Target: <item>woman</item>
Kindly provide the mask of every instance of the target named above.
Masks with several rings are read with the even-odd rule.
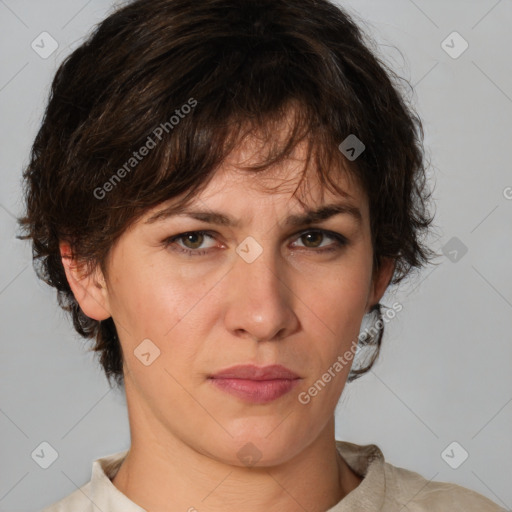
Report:
[[[220,510],[275,511],[426,510],[502,511],[484,496],[458,486],[428,481],[416,473],[386,463],[377,445],[360,446],[334,439],[334,411],[346,383],[368,371],[378,355],[384,324],[380,301],[386,289],[428,262],[435,254],[419,241],[433,220],[428,213],[421,122],[400,96],[391,72],[365,45],[360,31],[347,14],[326,0],[237,1],[233,0],[135,0],[108,17],[61,66],[54,79],[50,101],[25,174],[27,213],[20,221],[33,243],[40,277],[58,290],[60,305],[72,314],[75,328],[84,337],[93,338],[106,376],[125,388],[132,440],[130,449],[95,460],[91,482],[44,511],[98,510],[106,511]],[[365,314],[375,313],[376,324],[367,332],[359,332]],[[356,351],[370,354],[362,367],[352,366]]]

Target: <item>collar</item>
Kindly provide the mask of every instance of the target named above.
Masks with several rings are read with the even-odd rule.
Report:
[[[336,448],[351,469],[363,478],[360,484],[327,512],[346,512],[354,510],[365,510],[365,512],[379,512],[383,506],[386,487],[384,475],[384,457],[380,449],[374,444],[362,445],[336,440]],[[90,499],[99,509],[114,512],[147,512],[130,500],[114,486],[111,480],[115,476],[127,454],[128,450],[116,452],[93,461],[92,474],[90,485]]]

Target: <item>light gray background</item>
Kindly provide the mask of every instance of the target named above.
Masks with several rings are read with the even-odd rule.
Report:
[[[384,298],[385,305],[399,299],[404,308],[387,327],[381,356],[372,373],[347,386],[337,411],[337,438],[362,444],[377,443],[390,463],[416,471],[429,479],[454,482],[480,492],[506,508],[512,508],[512,333],[512,174],[509,154],[512,140],[511,1],[354,0],[342,3],[365,22],[364,27],[379,43],[386,60],[416,87],[413,99],[425,125],[427,150],[432,162],[429,174],[435,186],[437,238],[433,243],[438,252],[454,236],[469,249],[456,263],[442,255],[439,266],[427,268],[421,275]],[[59,63],[115,4],[108,0],[0,0],[0,82],[1,134],[0,243],[1,373],[0,430],[1,434],[0,511],[34,511],[58,500],[89,480],[92,459],[129,447],[129,432],[124,396],[111,390],[84,340],[80,339],[58,307],[54,291],[35,278],[28,243],[15,239],[15,216],[21,213],[20,175],[40,121],[51,79]],[[59,458],[46,470],[39,467],[30,455],[45,440],[57,450]],[[455,30],[469,43],[469,48],[455,60],[444,51],[440,43]],[[43,30],[50,33],[60,47],[44,60],[30,46]],[[458,469],[452,469],[440,455],[455,440],[470,454]]]

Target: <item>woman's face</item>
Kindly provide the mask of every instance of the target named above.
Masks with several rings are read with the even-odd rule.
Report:
[[[163,204],[150,211],[124,233],[110,253],[107,288],[97,300],[108,312],[100,318],[114,317],[124,356],[125,385],[132,424],[132,442],[148,440],[168,447],[179,441],[208,456],[230,464],[243,465],[245,454],[270,465],[281,463],[296,455],[320,436],[332,419],[352,362],[341,357],[356,343],[364,313],[379,300],[391,276],[391,264],[372,280],[372,249],[367,198],[355,182],[339,176],[346,198],[321,190],[312,173],[300,198],[312,212],[334,206],[343,213],[326,210],[330,215],[300,221],[306,213],[299,202],[290,196],[297,185],[304,153],[262,174],[248,174],[236,169],[238,163],[252,163],[252,154],[239,149],[221,166],[204,192],[186,209],[201,215],[177,214],[145,222],[173,202]],[[211,377],[235,365],[282,365],[298,377],[294,380],[278,375],[260,375],[266,382],[239,374],[224,379]],[[98,319],[102,313],[83,302]],[[324,383],[311,392],[307,391],[320,379]],[[263,188],[279,186],[273,193]]]

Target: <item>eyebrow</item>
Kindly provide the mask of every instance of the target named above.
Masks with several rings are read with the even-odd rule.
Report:
[[[304,213],[290,215],[285,220],[284,225],[295,227],[317,223],[328,219],[334,216],[342,214],[346,214],[352,216],[360,225],[362,222],[362,215],[360,209],[348,203],[334,203],[321,206],[317,209],[306,209]],[[213,211],[209,211],[181,209],[171,206],[156,213],[144,222],[146,224],[161,222],[170,217],[177,216],[187,216],[203,222],[230,227],[240,227],[241,222],[224,213]]]

